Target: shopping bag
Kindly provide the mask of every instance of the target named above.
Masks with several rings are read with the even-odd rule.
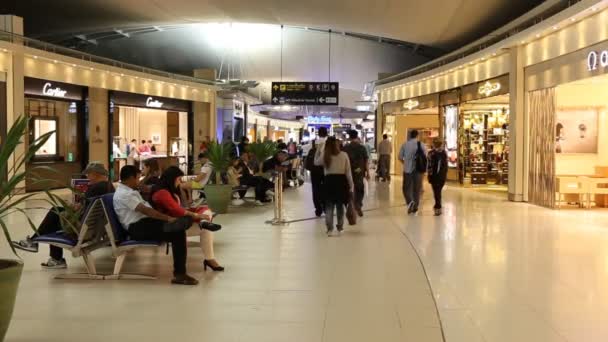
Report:
[[[355,209],[354,201],[351,199],[348,203],[346,213],[346,215],[349,225],[356,225],[357,221],[357,213]]]

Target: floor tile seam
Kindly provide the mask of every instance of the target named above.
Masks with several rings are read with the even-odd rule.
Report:
[[[426,268],[418,251],[406,232],[402,231],[399,227],[399,223],[395,221],[395,217],[391,216],[390,219],[393,223],[393,229],[395,229],[404,237],[416,256],[425,278],[428,286],[431,292],[431,296],[434,304],[435,313],[439,322],[439,326],[443,342],[447,342],[446,341],[444,326],[439,310],[437,302],[435,298],[435,292],[433,288],[430,280],[427,273]]]

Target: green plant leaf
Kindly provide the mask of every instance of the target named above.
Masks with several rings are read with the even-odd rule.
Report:
[[[0,226],[1,226],[4,233],[6,239],[12,251],[15,256],[19,257],[13,245],[12,244],[12,239],[10,235],[10,233],[4,221],[0,219]]]

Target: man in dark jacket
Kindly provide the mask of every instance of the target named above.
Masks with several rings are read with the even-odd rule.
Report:
[[[435,201],[434,212],[435,216],[440,216],[442,212],[442,190],[446,182],[448,169],[448,163],[447,159],[448,157],[443,145],[443,141],[436,137],[433,142],[433,150],[431,150],[428,156],[428,178],[433,190]]]
[[[328,133],[327,128],[321,126],[318,131],[318,138],[311,143],[313,147],[308,153],[306,160],[306,168],[310,173],[312,189],[313,201],[315,209],[315,214],[318,218],[325,212],[324,204],[323,190],[324,184],[324,170],[323,166],[318,166],[314,164],[314,159],[317,149],[324,149],[325,143]]]
[[[365,190],[365,186],[364,179],[369,179],[368,161],[369,157],[366,149],[361,142],[358,136],[358,132],[352,129],[349,133],[349,139],[350,143],[344,147],[344,151],[348,154],[350,162],[354,185],[354,202],[355,208],[359,216],[362,217],[363,215],[362,207]]]

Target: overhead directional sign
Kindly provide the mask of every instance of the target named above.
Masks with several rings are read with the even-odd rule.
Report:
[[[271,101],[273,105],[339,105],[339,82],[272,82]]]

